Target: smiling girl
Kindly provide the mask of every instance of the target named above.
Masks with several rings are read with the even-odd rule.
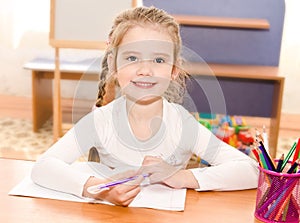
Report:
[[[212,190],[236,190],[253,188],[257,186],[258,175],[256,162],[234,148],[216,138],[210,131],[196,121],[194,117],[178,103],[183,101],[186,75],[180,68],[180,59],[181,39],[179,33],[179,26],[172,17],[162,10],[152,7],[139,7],[122,12],[115,20],[109,36],[109,43],[102,62],[103,68],[100,76],[99,93],[96,108],[82,119],[45,153],[41,157],[36,163],[32,171],[32,180],[42,186],[83,197],[105,200],[118,205],[128,206],[140,191],[140,185],[144,178],[140,175],[149,176],[150,183],[161,183],[174,188],[191,188],[199,191]],[[139,176],[129,183],[116,185],[96,194],[89,193],[88,188],[95,185],[111,181],[112,177],[101,178],[76,170],[70,166],[81,156],[88,151],[91,147],[95,147],[99,154],[101,163],[111,169],[126,169],[121,177]],[[111,80],[116,81],[121,89],[120,96],[105,106],[103,99],[105,95],[106,83]],[[185,169],[192,154],[196,154],[210,163],[211,167],[190,169]]]

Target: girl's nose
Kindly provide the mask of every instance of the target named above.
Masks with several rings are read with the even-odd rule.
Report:
[[[137,75],[142,76],[151,76],[153,75],[152,70],[152,61],[150,60],[144,60],[140,62],[139,62],[137,71]]]

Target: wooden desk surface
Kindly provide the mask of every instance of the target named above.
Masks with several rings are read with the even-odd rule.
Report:
[[[91,58],[79,59],[75,61],[60,60],[60,70],[63,74],[63,72],[74,73],[86,73],[84,72],[99,74],[99,73],[101,69],[100,64],[101,66],[101,57],[96,57],[98,58]],[[54,58],[43,58],[37,57],[30,61],[25,64],[24,64],[23,68],[25,69],[39,71],[49,71],[54,72],[55,68],[55,62]]]
[[[205,63],[191,62],[187,62],[182,66],[188,74],[195,75],[214,75],[218,77],[237,78],[246,79],[271,80],[276,81],[284,81],[285,77],[281,75],[278,67],[274,66],[265,66],[253,65],[231,64],[215,64],[211,63],[207,64]]]
[[[193,190],[188,190],[185,211],[183,212],[164,211],[144,208],[133,208],[112,206],[101,204],[92,204],[72,202],[44,199],[13,196],[9,196],[8,192],[24,178],[30,171],[33,163],[28,161],[5,159],[0,159],[0,173],[1,177],[0,182],[0,208],[1,206],[0,216],[1,222],[60,222],[70,222],[74,223],[79,222],[146,222],[178,223],[187,222],[207,222],[211,223],[218,222],[242,223],[255,222],[261,222],[255,219],[254,214],[256,190],[250,190],[230,192],[197,192]]]

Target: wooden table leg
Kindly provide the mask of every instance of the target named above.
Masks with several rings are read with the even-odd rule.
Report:
[[[55,62],[54,81],[54,89],[53,100],[54,98],[53,105],[53,138],[54,142],[58,140],[62,135],[62,119],[61,100],[61,77],[60,68],[59,49],[57,48],[55,48]]]
[[[282,79],[275,83],[274,86],[273,103],[272,114],[270,124],[269,139],[270,155],[274,158],[279,158],[277,157],[276,157],[278,140],[280,125],[281,114],[282,102],[284,83],[284,79]]]
[[[46,121],[51,117],[53,112],[52,91],[52,79],[46,79],[42,77],[43,72],[41,71],[36,71],[32,70],[32,107],[33,131],[36,132],[41,128]]]

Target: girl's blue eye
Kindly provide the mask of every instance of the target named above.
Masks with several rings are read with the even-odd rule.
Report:
[[[166,61],[162,58],[155,58],[154,61],[156,63],[164,63]]]
[[[137,57],[135,56],[131,56],[127,57],[127,60],[131,62],[133,62],[137,61]]]

